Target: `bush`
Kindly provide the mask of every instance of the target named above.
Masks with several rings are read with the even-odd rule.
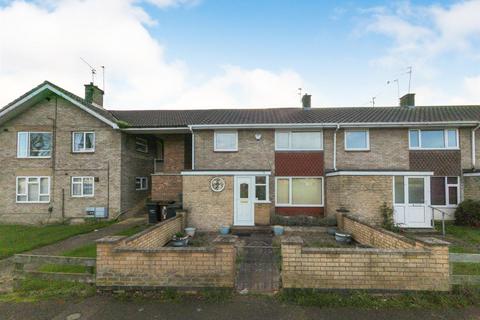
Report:
[[[469,226],[480,227],[480,201],[468,199],[460,203],[457,208],[455,212],[455,224],[458,225]]]
[[[380,206],[380,210],[382,217],[383,221],[382,222],[382,227],[387,230],[395,232],[399,232],[399,227],[395,225],[394,220],[393,213],[393,209],[387,206],[386,202],[385,202]]]

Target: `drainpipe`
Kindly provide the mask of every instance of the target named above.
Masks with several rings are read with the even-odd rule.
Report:
[[[472,167],[474,171],[476,167],[476,144],[475,133],[480,127],[480,123],[473,129],[472,130],[472,139],[471,137],[472,144],[471,148],[472,152]]]
[[[189,125],[188,128],[189,128],[192,135],[192,170],[195,170],[195,139],[194,132],[191,125]]]
[[[336,140],[337,132],[340,128],[340,126],[338,123],[334,132],[333,141],[333,167],[334,171],[337,171],[336,158],[336,148],[337,148],[336,144]]]

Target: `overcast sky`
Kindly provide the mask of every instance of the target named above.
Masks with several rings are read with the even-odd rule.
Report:
[[[413,67],[411,91],[417,93],[417,104],[480,104],[480,1],[357,1],[263,0],[50,0],[20,1],[0,0],[0,106],[4,105],[43,81],[48,80],[83,97],[83,85],[91,80],[89,68],[81,61],[80,56],[98,69],[96,81],[102,87],[101,65],[106,67],[106,108],[117,109],[255,107],[299,106],[298,88],[313,95],[313,106],[368,106],[375,95],[377,105],[397,105],[398,96],[407,93],[409,80],[408,67]]]

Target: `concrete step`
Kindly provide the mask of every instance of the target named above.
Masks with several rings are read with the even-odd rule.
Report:
[[[263,234],[271,234],[272,230],[271,226],[235,226],[231,228],[231,233],[235,235],[240,235]]]

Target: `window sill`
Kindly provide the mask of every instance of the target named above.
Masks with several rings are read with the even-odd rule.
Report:
[[[50,159],[53,157],[49,156],[47,157],[17,157],[17,159]]]
[[[234,153],[238,152],[238,148],[237,150],[214,150],[214,152],[219,153]]]
[[[254,201],[255,204],[271,204],[271,201]]]
[[[86,154],[95,153],[95,150],[91,151],[73,151],[70,153],[75,154]]]
[[[80,198],[94,198],[94,195],[82,196],[72,196],[74,195],[70,196],[73,198],[77,198],[75,199]]]
[[[137,191],[148,191],[148,189],[134,189]]]
[[[41,201],[35,202],[30,202],[18,201],[15,203],[20,204],[49,204],[50,202],[51,201],[45,202],[46,201],[39,202]]]
[[[344,149],[344,151],[349,152],[368,152],[372,150],[368,149]]]
[[[459,150],[461,149],[457,147],[455,148],[409,148],[410,151],[446,151]]]

